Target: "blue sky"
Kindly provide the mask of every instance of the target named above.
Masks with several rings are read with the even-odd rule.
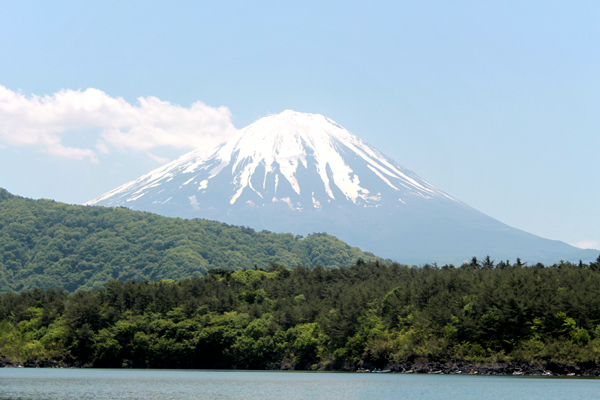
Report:
[[[552,239],[600,249],[600,155],[600,3],[596,1],[557,2],[547,1],[440,1],[386,2],[268,1],[168,2],[3,1],[0,5],[0,186],[25,197],[50,198],[70,203],[82,203],[139,176],[194,147],[207,146],[266,115],[289,109],[326,115],[433,184],[475,208],[510,225]]]

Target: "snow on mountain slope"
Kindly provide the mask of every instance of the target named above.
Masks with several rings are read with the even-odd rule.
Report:
[[[539,261],[548,261],[579,250],[562,242],[550,241],[510,227],[481,213],[443,192],[395,162],[333,121],[321,115],[288,111],[265,117],[239,131],[234,137],[212,149],[195,150],[137,179],[86,203],[90,205],[121,206],[171,216],[190,218],[205,218],[260,229],[300,234],[327,232],[373,253],[406,262],[459,261],[472,257],[488,255],[505,259],[519,257]]]
[[[156,191],[151,189],[166,186],[176,190],[187,185],[197,188],[196,203],[200,194],[210,189],[211,182],[218,174],[229,174],[235,190],[229,196],[229,204],[234,205],[243,193],[250,191],[258,195],[258,203],[274,202],[289,198],[290,208],[319,207],[323,201],[337,200],[333,188],[337,188],[347,201],[365,206],[375,206],[381,201],[382,193],[369,188],[371,180],[381,181],[387,186],[386,195],[397,197],[397,201],[403,202],[402,197],[414,195],[426,198],[437,196],[452,198],[393,161],[331,120],[318,114],[306,114],[289,110],[277,115],[267,116],[243,129],[233,138],[209,151],[199,150],[193,151],[166,165],[85,204],[124,205]],[[299,201],[308,189],[300,185],[297,174],[299,169],[310,169],[320,183],[316,190],[319,201],[311,191],[312,204]],[[294,191],[282,197],[278,186],[284,179]],[[153,201],[168,202],[168,191]],[[363,171],[359,176],[353,165],[361,162]],[[190,202],[191,208],[195,204],[193,198]],[[170,184],[176,178],[181,178]]]

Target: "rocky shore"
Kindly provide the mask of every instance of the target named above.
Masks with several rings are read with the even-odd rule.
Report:
[[[553,362],[534,364],[519,362],[474,363],[465,361],[439,362],[415,361],[417,362],[389,363],[384,369],[398,373],[430,373],[453,374],[501,375],[557,376],[582,376],[595,377],[600,376],[600,365],[593,363],[585,363],[572,365]]]
[[[69,366],[54,360],[44,360],[38,361],[32,360],[28,360],[22,363],[9,360],[2,356],[0,356],[0,368],[16,368],[20,367],[29,368],[56,368],[64,366]]]
[[[476,363],[464,361],[438,362],[433,362],[425,360],[419,360],[412,362],[390,362],[382,368],[366,363],[357,371],[364,372],[377,372],[427,374],[504,375],[545,376],[573,376],[600,377],[600,364],[591,363],[567,364],[552,362],[533,364],[522,362],[510,362]],[[28,360],[22,363],[11,361],[0,355],[0,368],[6,367],[41,368],[86,368],[92,366],[79,363],[74,363],[57,360],[44,360],[40,361]],[[348,367],[326,369],[333,371],[356,371],[356,369]]]

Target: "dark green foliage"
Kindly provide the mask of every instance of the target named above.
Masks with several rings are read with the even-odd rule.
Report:
[[[206,220],[187,220],[171,218],[120,208],[91,207],[68,205],[47,200],[31,200],[11,195],[0,188],[0,292],[25,290],[35,288],[62,288],[71,293],[80,288],[91,289],[98,288],[113,279],[136,281],[170,279],[179,280],[187,277],[204,275],[210,269],[234,270],[266,266],[273,261],[289,267],[300,265],[311,267],[319,265],[329,268],[350,265],[360,257],[373,260],[374,256],[349,246],[332,236],[325,234],[314,234],[304,238],[290,234],[277,234],[265,231],[261,232]]]
[[[289,271],[275,262],[265,269],[215,270],[205,276],[188,278],[177,282],[166,280],[151,282],[112,281],[93,291],[84,290],[68,295],[64,291],[36,289],[0,295],[0,355],[15,360],[52,358],[63,362],[102,367],[205,368],[294,369],[347,369],[361,366],[376,367],[417,359],[485,361],[506,360],[533,362],[600,363],[600,272],[591,264],[562,263],[547,267],[539,264],[528,267],[520,263],[479,261],[475,259],[459,268],[427,265],[421,268],[359,260],[353,267],[334,269],[298,267]]]

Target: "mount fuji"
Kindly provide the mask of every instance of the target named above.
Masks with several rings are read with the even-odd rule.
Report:
[[[87,205],[121,206],[174,217],[210,219],[256,229],[303,234],[326,232],[362,249],[405,263],[448,262],[459,263],[474,256],[514,260],[517,256],[524,260],[547,262],[578,257],[579,249],[562,242],[545,239],[506,225],[474,209],[440,190],[386,156],[333,121],[321,115],[289,111],[267,116],[241,130],[233,137],[210,150],[200,149],[191,152],[139,178],[84,204]]]

